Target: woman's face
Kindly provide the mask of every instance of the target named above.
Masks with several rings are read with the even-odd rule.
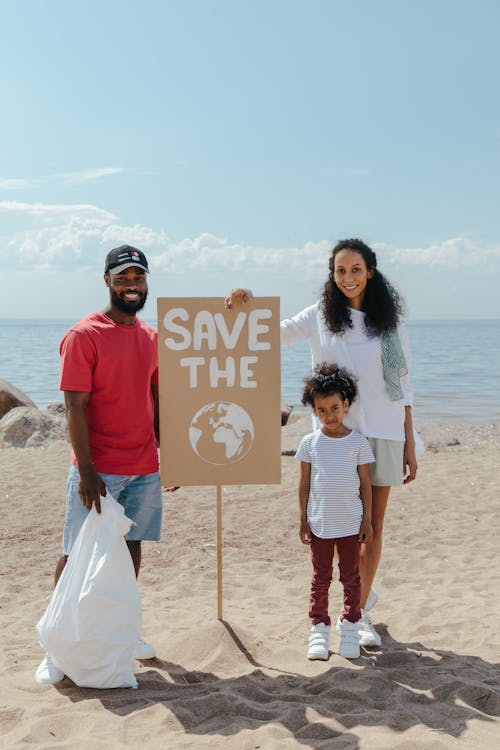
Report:
[[[335,255],[334,264],[334,280],[336,285],[346,298],[347,305],[354,309],[361,310],[368,280],[373,276],[373,269],[368,270],[366,263],[361,254],[356,251],[349,249],[342,249]]]

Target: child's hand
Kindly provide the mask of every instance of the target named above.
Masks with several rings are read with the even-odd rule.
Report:
[[[311,543],[311,539],[312,535],[309,525],[307,521],[301,521],[300,526],[299,536],[302,543],[307,545]]]
[[[372,528],[371,521],[367,520],[363,518],[360,528],[358,539],[359,543],[364,543],[368,542],[371,538],[373,534]]]

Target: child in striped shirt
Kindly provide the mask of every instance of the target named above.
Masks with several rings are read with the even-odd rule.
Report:
[[[340,639],[339,654],[352,660],[360,656],[360,630],[362,626],[360,602],[361,590],[359,571],[360,545],[372,536],[371,517],[371,484],[368,465],[375,460],[367,439],[357,431],[348,429],[343,423],[344,417],[357,394],[357,385],[348,370],[323,363],[315,368],[313,375],[305,380],[302,402],[310,405],[322,428],[303,437],[296,454],[296,459],[300,461],[300,477],[298,490],[300,511],[300,540],[310,546],[313,570],[309,614],[312,624],[309,640],[308,659],[328,660],[331,619],[328,613],[328,595],[332,577],[334,551],[337,547],[339,562],[339,577],[343,587],[343,608],[337,623]]]

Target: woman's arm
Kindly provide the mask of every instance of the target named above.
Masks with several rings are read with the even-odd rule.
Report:
[[[404,456],[403,461],[404,483],[409,483],[415,479],[418,466],[415,453],[415,442],[411,406],[406,405],[405,408],[405,419],[404,423],[405,437]]]
[[[360,496],[363,507],[363,516],[360,528],[358,540],[360,542],[365,543],[371,538],[373,533],[372,528],[372,488],[369,469],[369,464],[361,464],[357,466],[360,482]]]
[[[317,303],[306,308],[291,318],[282,320],[280,324],[281,344],[285,346],[295,344],[305,340],[311,340],[313,329],[317,321],[318,307]]]
[[[281,345],[291,345],[302,341],[311,339],[312,329],[317,317],[317,303],[306,308],[291,318],[282,320],[280,324]],[[224,305],[226,310],[231,312],[238,306],[245,303],[254,296],[250,289],[240,288],[234,288],[224,300]]]

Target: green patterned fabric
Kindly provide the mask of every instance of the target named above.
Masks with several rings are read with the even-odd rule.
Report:
[[[391,400],[395,401],[403,399],[403,393],[400,382],[401,377],[407,374],[408,370],[407,364],[397,329],[391,331],[382,333],[380,337],[382,352],[382,362],[384,379],[386,384],[386,390]]]

